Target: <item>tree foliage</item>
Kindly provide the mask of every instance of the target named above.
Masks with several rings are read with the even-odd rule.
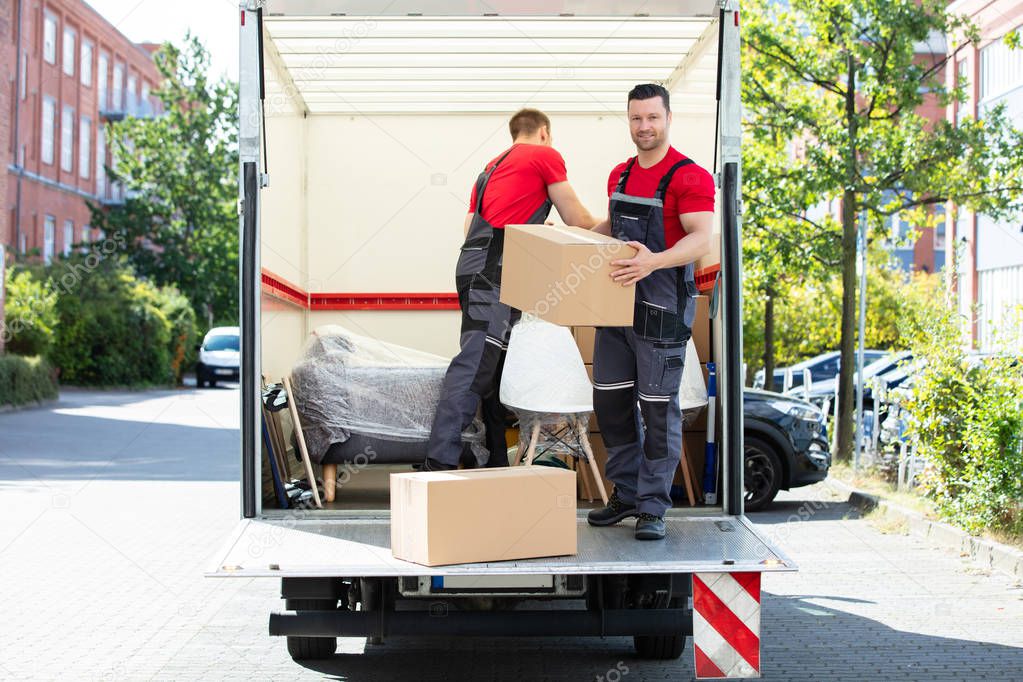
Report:
[[[111,177],[124,183],[127,190],[125,204],[107,209],[93,205],[93,225],[109,233],[123,233],[127,239],[126,256],[137,273],[159,286],[174,285],[188,297],[200,320],[228,323],[237,320],[237,146],[237,97],[234,85],[226,80],[212,81],[208,78],[209,56],[198,40],[189,35],[183,50],[166,43],[153,57],[164,82],[154,94],[162,104],[163,114],[147,118],[128,117],[109,126],[107,134],[114,160]]]
[[[945,0],[793,0],[787,3],[751,0],[744,5],[744,104],[748,152],[744,160],[744,178],[750,187],[744,196],[753,218],[754,228],[766,235],[759,246],[753,237],[746,257],[765,280],[781,279],[776,270],[788,273],[836,266],[841,275],[840,349],[842,353],[839,402],[838,455],[847,458],[852,449],[856,271],[855,260],[857,229],[865,219],[872,242],[894,214],[905,214],[918,225],[926,221],[931,208],[950,201],[1000,218],[1016,209],[1023,184],[1023,134],[1011,127],[1002,109],[987,111],[983,119],[930,120],[921,112],[924,105],[942,107],[965,100],[965,82],[945,83],[947,59],[940,36],[948,35],[953,44],[976,42],[977,32],[967,19],[949,14]],[[839,213],[816,218],[811,210],[830,203],[840,207]],[[935,46],[937,54],[921,54],[921,45]]]

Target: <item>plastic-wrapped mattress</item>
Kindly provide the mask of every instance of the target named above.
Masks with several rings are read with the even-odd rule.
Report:
[[[374,463],[421,462],[425,457],[425,450],[448,361],[442,357],[352,333],[343,327],[331,325],[317,328],[310,336],[301,359],[292,370],[293,399],[297,407],[310,457],[318,463],[338,463],[366,459]],[[486,460],[482,425],[477,419],[462,436],[481,464]]]

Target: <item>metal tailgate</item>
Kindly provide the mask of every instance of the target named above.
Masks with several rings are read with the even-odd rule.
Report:
[[[632,523],[606,528],[592,528],[581,515],[578,520],[578,553],[572,556],[428,567],[395,559],[390,552],[390,524],[387,516],[353,519],[243,520],[206,575],[216,577],[373,577],[436,575],[581,574],[795,571],[798,566],[766,538],[743,516],[667,516],[667,537],[661,542],[641,542],[634,540]]]

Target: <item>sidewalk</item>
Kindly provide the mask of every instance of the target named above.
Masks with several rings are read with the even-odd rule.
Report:
[[[905,523],[910,535],[922,538],[934,545],[957,553],[961,556],[968,556],[986,568],[1001,571],[1015,578],[1023,579],[1023,552],[1007,545],[970,535],[965,531],[943,522],[930,519],[918,512],[888,501],[879,496],[858,490],[850,484],[830,476],[825,482],[833,488],[848,496],[848,503],[864,512],[876,511],[885,517]]]

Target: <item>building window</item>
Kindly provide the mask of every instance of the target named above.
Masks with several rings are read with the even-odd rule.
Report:
[[[44,16],[43,49],[43,58],[48,64],[56,64],[57,18],[48,12]]]
[[[957,85],[964,88],[969,89],[968,68],[967,59],[959,59],[956,65],[956,71]],[[967,101],[956,104],[955,114],[957,127],[961,122],[968,112],[968,108],[973,99],[971,95],[967,93]]]
[[[64,222],[62,253],[65,257],[70,255],[74,241],[74,225],[73,221],[69,219]]]
[[[90,176],[91,168],[91,118],[83,116],[80,122],[79,147],[79,171],[82,178],[87,180]]]
[[[992,42],[980,50],[980,99],[984,100],[999,96],[1023,84],[1023,51],[1011,48],[1002,38]]]
[[[115,111],[123,111],[123,107],[124,65],[119,63],[115,63],[113,69],[112,94],[111,110]]]
[[[81,64],[80,68],[81,80],[82,85],[86,87],[91,87],[92,83],[92,69],[93,45],[90,41],[83,39],[81,49]]]
[[[74,109],[69,106],[65,106],[62,111],[61,130],[61,158],[60,165],[62,170],[69,172],[72,170],[73,157],[74,123]]]
[[[106,158],[105,137],[104,128],[98,125],[97,132],[96,173],[96,194],[101,199],[106,199],[106,175],[105,162]]]
[[[51,264],[54,256],[55,228],[55,218],[50,215],[46,215],[44,225],[44,234],[43,257],[44,263],[48,265]]]
[[[21,67],[20,90],[20,97],[23,101],[27,98],[28,65],[29,57],[27,50],[22,54]]]
[[[127,109],[128,113],[133,115],[137,113],[137,104],[138,94],[137,90],[138,84],[137,76],[133,75],[130,75],[127,80],[127,96],[128,100]]]
[[[98,57],[97,71],[98,107],[100,111],[106,111],[108,106],[108,94],[107,90],[109,58],[106,54],[101,52]]]
[[[76,57],[75,50],[76,32],[71,27],[65,27],[63,34],[63,45],[62,64],[63,70],[66,75],[73,76],[75,72],[75,67]]]
[[[41,157],[42,162],[46,164],[53,164],[54,160],[55,109],[56,105],[55,99],[44,95],[42,105]]]

